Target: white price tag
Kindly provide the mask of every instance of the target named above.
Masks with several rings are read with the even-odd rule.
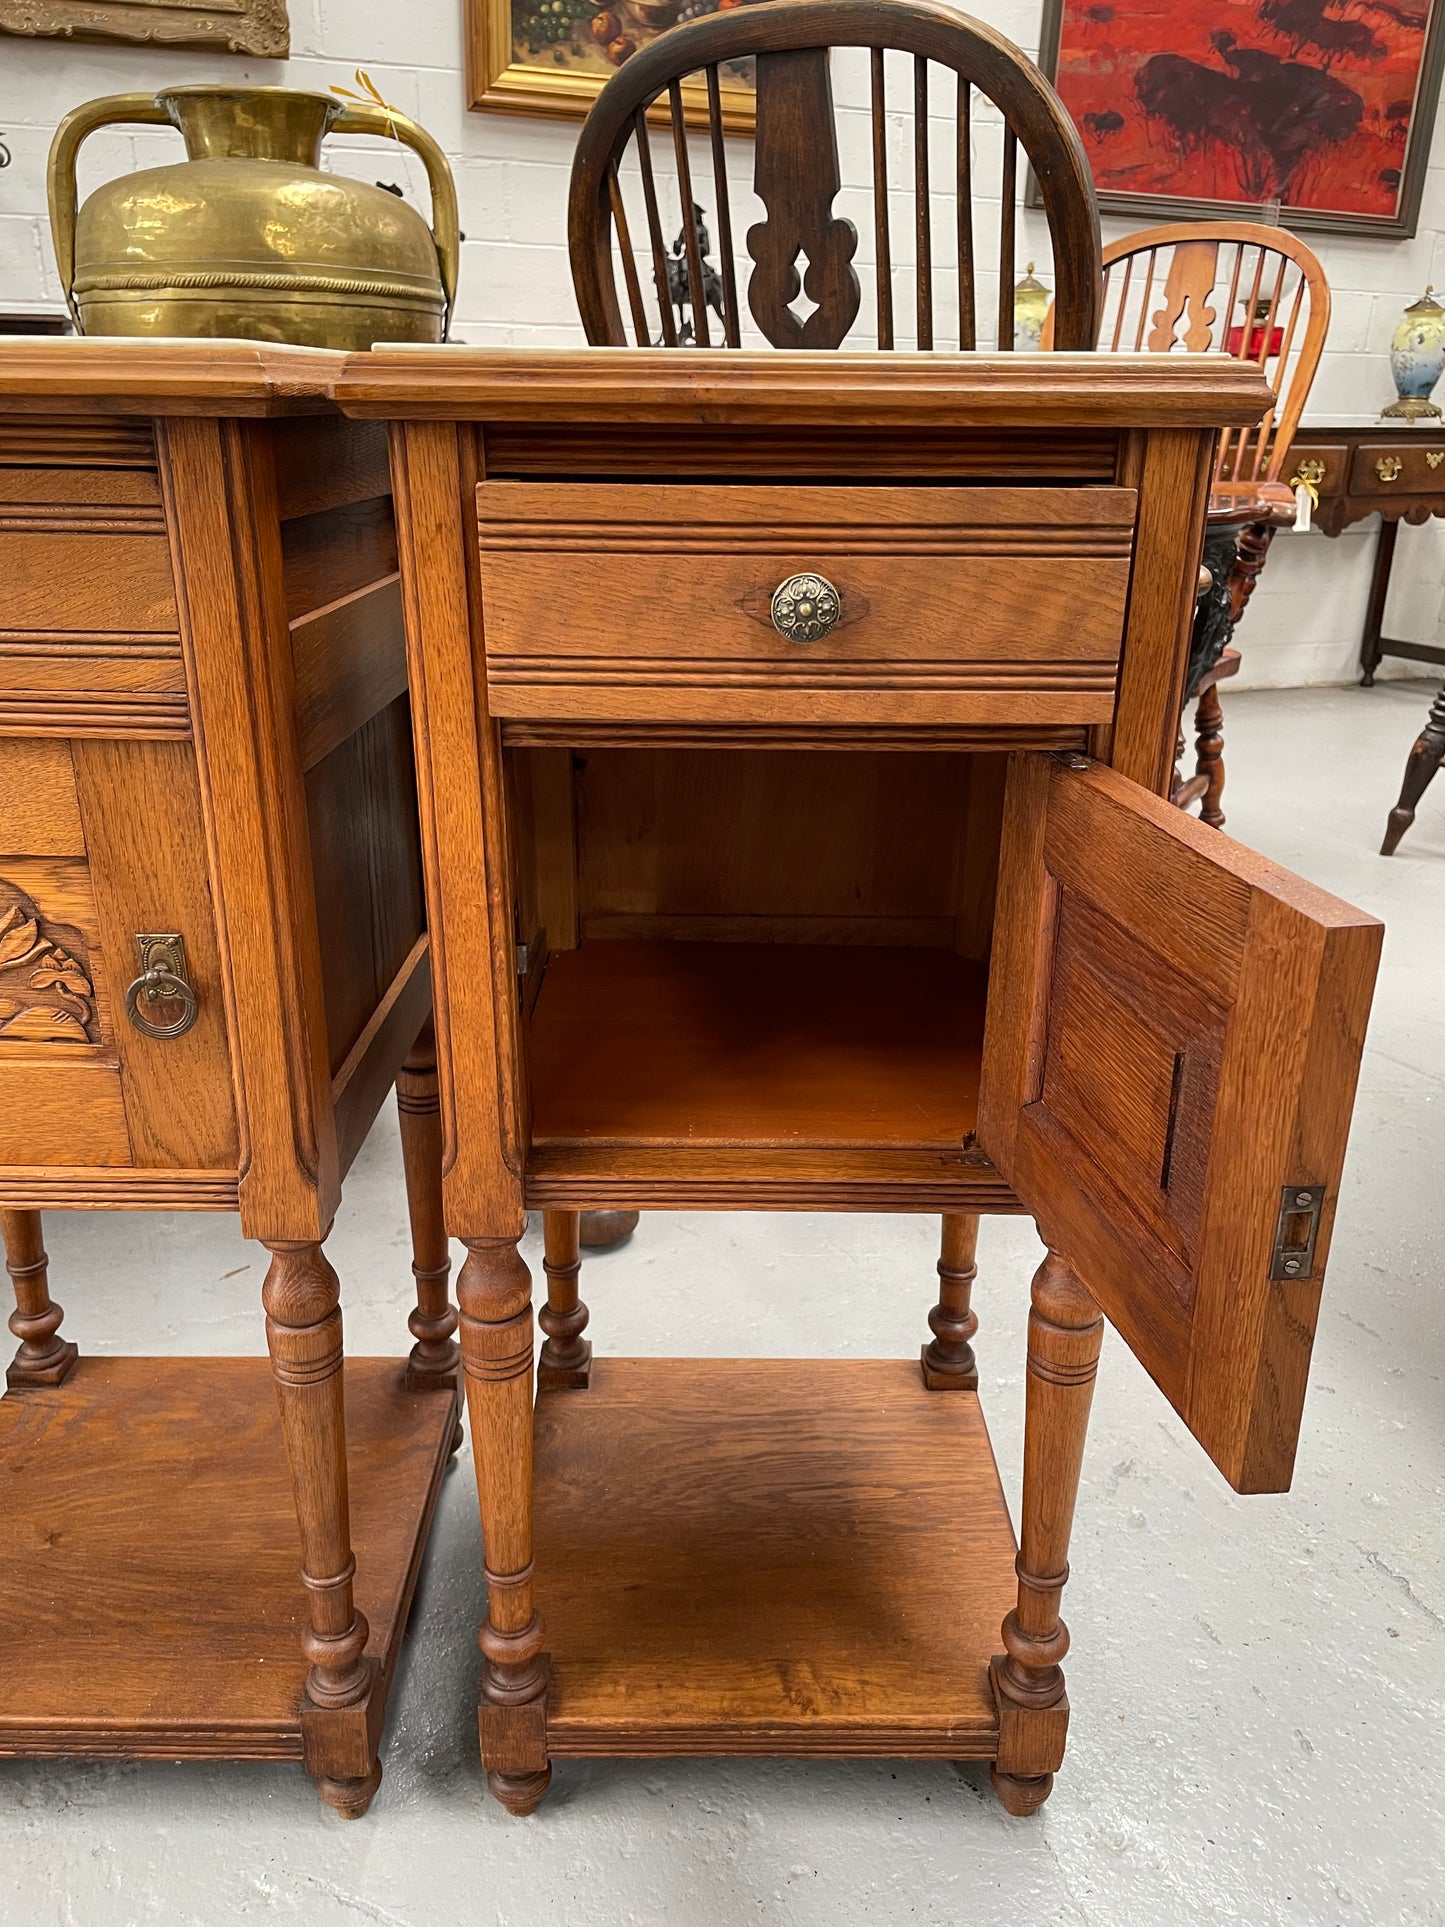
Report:
[[[1307,483],[1301,482],[1295,485],[1296,514],[1293,526],[1294,532],[1302,533],[1310,531],[1312,524],[1312,510],[1314,503],[1314,492]]]

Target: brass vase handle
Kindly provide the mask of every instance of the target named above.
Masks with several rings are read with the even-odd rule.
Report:
[[[426,168],[432,201],[432,233],[437,252],[445,303],[442,336],[446,341],[454,308],[459,269],[460,232],[455,186],[449,163],[435,139],[424,129],[397,110],[361,103],[349,103],[328,123],[328,133],[365,133],[398,138],[416,152]]]
[[[47,166],[47,189],[52,239],[64,298],[77,333],[84,332],[78,307],[73,297],[77,195],[76,162],[81,143],[100,127],[116,124],[173,124],[153,94],[131,93],[99,98],[78,106],[62,119],[52,140]]]

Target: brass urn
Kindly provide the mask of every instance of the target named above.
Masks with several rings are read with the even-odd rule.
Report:
[[[250,338],[340,349],[365,349],[377,342],[445,340],[456,287],[460,247],[455,192],[448,162],[432,137],[401,114],[365,103],[347,104],[327,93],[214,84],[106,97],[78,107],[61,122],[51,146],[48,181],[52,232],[62,287],[81,334]],[[415,150],[427,167],[434,229],[399,197],[379,187],[320,170],[320,146],[327,133],[393,134]],[[76,157],[83,139],[102,126],[119,123],[170,124],[183,134],[189,159],[104,183],[76,210]]]

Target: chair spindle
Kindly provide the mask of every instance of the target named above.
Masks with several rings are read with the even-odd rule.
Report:
[[[877,322],[880,350],[891,350],[894,346],[894,332],[891,245],[888,190],[884,48],[875,47],[870,50],[874,224],[875,232]]]
[[[644,347],[651,345],[645,306],[633,251],[623,198],[615,166],[609,172],[609,195],[622,263],[624,279],[637,345]]]
[[[956,201],[957,223],[959,325],[960,349],[968,352],[976,348],[976,303],[972,205],[971,84],[963,75],[957,77],[957,186]]]
[[[670,296],[665,248],[660,220],[645,109],[639,108],[634,117],[635,134],[649,233],[655,283],[660,310],[663,345],[670,347],[678,346],[678,335]]]
[[[684,249],[693,324],[694,345],[703,348],[710,346],[705,283],[694,206],[686,125],[679,81],[672,80],[668,89],[674,150],[682,208]]]
[[[727,347],[740,348],[740,315],[737,289],[719,78],[716,64],[710,64],[706,71],[715,196],[717,204],[718,246],[724,293],[724,330]]]
[[[1005,125],[1001,211],[998,322],[998,348],[1000,352],[1012,352],[1014,348],[1014,285],[1016,269],[1015,229],[1016,219],[1017,157],[1017,137],[1012,127]]]
[[[916,227],[916,308],[917,348],[930,351],[933,346],[932,289],[932,239],[929,173],[928,84],[928,63],[925,57],[915,55],[914,60],[914,180]]]

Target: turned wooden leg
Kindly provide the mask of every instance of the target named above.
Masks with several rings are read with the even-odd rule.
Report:
[[[268,1243],[272,1258],[263,1287],[267,1338],[293,1487],[301,1543],[301,1577],[308,1596],[308,1625],[301,1644],[309,1665],[305,1691],[308,1707],[328,1711],[365,1706],[370,1696],[376,1664],[365,1657],[369,1626],[354,1604],[343,1397],[343,1345],[338,1280],[319,1243]],[[351,1744],[328,1760],[323,1736],[314,1752],[308,1735],[307,1761],[324,1799],[348,1818],[365,1812],[382,1777],[374,1739],[364,1722],[339,1722]],[[356,1757],[356,1732],[362,1733],[361,1758]],[[313,1731],[325,1736],[325,1723],[313,1722]]]
[[[543,1652],[543,1629],[532,1598],[532,1280],[513,1240],[470,1240],[458,1281],[461,1341],[485,1548],[488,1607],[478,1638],[484,1658],[478,1728],[490,1793],[511,1812],[519,1815],[533,1812],[551,1781],[546,1745],[547,1660]]]
[[[927,1317],[934,1339],[921,1350],[922,1381],[930,1389],[977,1389],[978,1374],[971,1342],[979,1322],[971,1307],[971,1294],[977,1273],[975,1255],[979,1221],[978,1214],[956,1214],[943,1216],[942,1247],[937,1269],[940,1280],[940,1299]]]
[[[3,1237],[7,1269],[15,1287],[16,1309],[9,1317],[9,1330],[21,1343],[6,1371],[8,1387],[58,1386],[71,1370],[79,1353],[76,1344],[58,1337],[64,1309],[50,1298],[48,1284],[48,1258],[43,1245],[41,1213],[30,1210],[0,1210],[0,1233]]]
[[[440,1388],[455,1392],[459,1380],[460,1351],[453,1339],[458,1319],[449,1297],[450,1255],[442,1208],[442,1139],[433,1028],[428,1020],[397,1076],[396,1091],[411,1232],[417,1303],[407,1322],[416,1342],[408,1360],[407,1383],[418,1389]],[[461,1443],[461,1427],[458,1419],[452,1450]]]
[[[1000,1719],[999,1752],[990,1777],[1006,1810],[1020,1816],[1037,1811],[1052,1790],[1053,1774],[1062,1761],[1069,1713],[1061,1662],[1070,1642],[1058,1609],[1068,1574],[1067,1554],[1104,1321],[1096,1302],[1062,1257],[1050,1249],[1034,1277],[1029,1325],[1024,1466],[1017,1605],[1002,1624],[1005,1655],[991,1662]]]
[[[1393,854],[1405,832],[1414,821],[1417,806],[1445,757],[1445,683],[1433,700],[1425,727],[1410,750],[1399,799],[1389,816],[1380,854],[1388,856]],[[12,1330],[19,1330],[12,1318]]]
[[[580,1245],[589,1250],[606,1250],[615,1248],[627,1240],[636,1229],[640,1216],[639,1211],[585,1211],[580,1213]]]
[[[1201,802],[1200,821],[1217,828],[1223,826],[1225,820],[1221,805],[1225,776],[1223,759],[1224,741],[1222,708],[1217,685],[1210,684],[1200,693],[1195,714],[1196,749],[1196,774],[1207,779]]]
[[[538,1318],[546,1337],[538,1358],[537,1386],[583,1388],[589,1383],[592,1346],[582,1335],[589,1320],[588,1308],[578,1295],[578,1279],[581,1266],[578,1211],[547,1211],[543,1213],[544,1237],[544,1269],[547,1279],[547,1301]]]

